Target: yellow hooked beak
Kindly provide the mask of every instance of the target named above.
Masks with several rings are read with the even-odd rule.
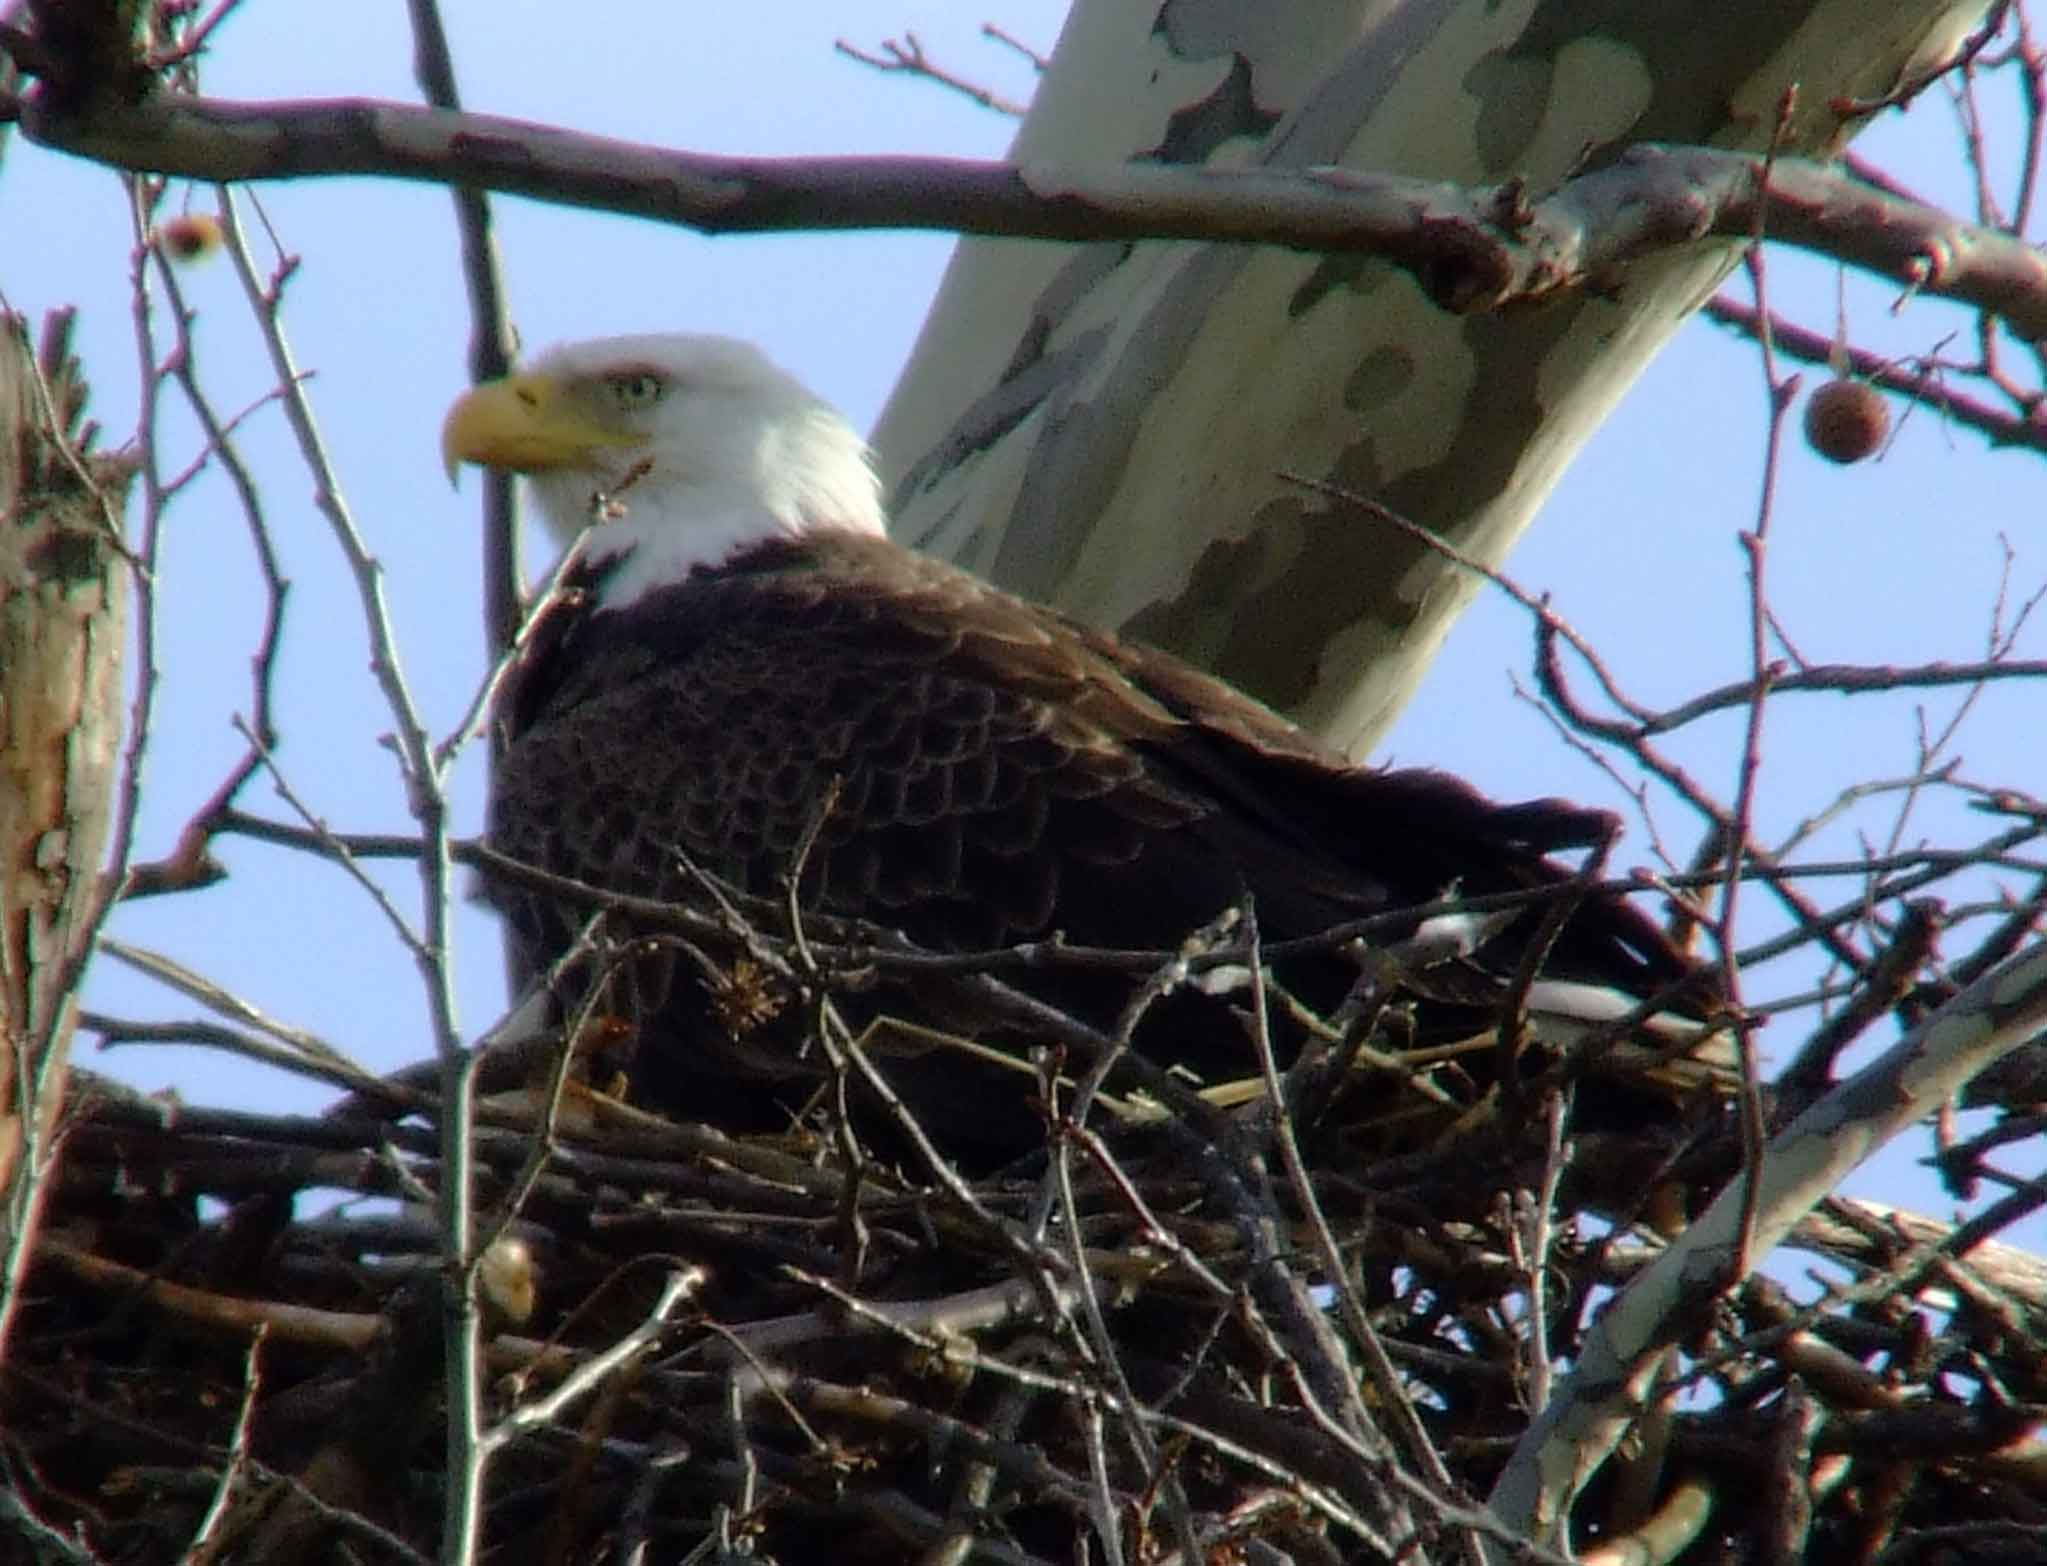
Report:
[[[448,412],[442,430],[442,455],[451,484],[456,481],[460,464],[467,463],[524,473],[588,466],[598,451],[641,444],[645,437],[604,424],[582,398],[567,394],[561,382],[542,374],[517,374],[477,385],[457,399]]]

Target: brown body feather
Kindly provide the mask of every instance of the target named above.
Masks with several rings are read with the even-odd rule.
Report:
[[[802,883],[809,905],[886,924],[935,949],[972,949],[1059,933],[1074,944],[1166,948],[1249,892],[1268,940],[1316,933],[1339,921],[1436,899],[1554,885],[1568,873],[1546,855],[1600,840],[1611,818],[1551,801],[1502,808],[1441,773],[1359,768],[1261,706],[1173,659],[1096,633],[875,537],[822,531],[761,546],[617,611],[564,608],[502,708],[506,742],[493,789],[492,841],[511,857],[615,891],[695,902],[702,897],[677,854],[749,892],[775,892],[828,792],[838,790]],[[1646,995],[1688,971],[1651,923],[1620,900],[1592,899],[1574,916],[1549,958],[1550,972]],[[636,1020],[673,1065],[720,1058],[701,996],[665,988]],[[567,947],[584,912],[504,887],[496,892],[537,967]],[[1241,1028],[1211,1004],[1217,1025],[1190,1030],[1179,1016],[1168,1049],[1212,1076],[1255,1070]],[[1323,1004],[1339,998],[1356,969],[1330,956],[1286,977]],[[1533,911],[1483,953],[1494,971],[1510,971],[1538,917]],[[1050,978],[1047,998],[1100,1013],[1101,982]]]

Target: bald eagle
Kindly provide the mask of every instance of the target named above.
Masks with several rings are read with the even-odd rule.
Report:
[[[1267,943],[1446,898],[1561,887],[1571,873],[1549,855],[1606,839],[1614,819],[1549,799],[1503,807],[1443,773],[1362,768],[1253,700],[1168,655],[1107,635],[891,543],[866,445],[836,412],[750,345],[718,337],[658,334],[569,344],[458,399],[444,425],[445,458],[524,473],[548,527],[565,547],[588,532],[570,581],[501,704],[488,840],[513,859],[618,893],[703,904],[702,869],[750,893],[777,893],[810,830],[799,895],[810,908],[880,923],[929,949],[971,951],[1057,935],[1073,945],[1168,950],[1248,895]],[[642,1063],[675,1107],[731,1125],[765,1126],[799,1107],[819,1072],[798,1043],[734,1020],[699,971],[640,964],[604,1001],[638,1030]],[[1651,921],[1621,899],[1597,895],[1580,904],[1555,939],[1528,1005],[1538,1019],[1606,1020],[1696,974]],[[1413,987],[1413,1033],[1424,1041],[1466,1037],[1494,1023],[1544,912],[1534,905],[1502,920],[1465,921],[1459,951]],[[1257,1075],[1241,1001],[1188,985],[1145,1016],[1137,1048],[1209,1081]],[[921,1062],[915,1102],[944,1105],[954,1143],[1014,1151],[1036,1131],[1028,1077],[990,1087],[952,1056]],[[532,971],[543,972],[575,942],[590,910],[507,882],[489,887]],[[1111,1026],[1131,994],[1131,979],[1052,966],[1022,982],[1088,1021]],[[1356,954],[1322,949],[1274,965],[1274,977],[1313,1007],[1333,1009],[1359,980]],[[1702,983],[1665,1018],[1707,1015]]]

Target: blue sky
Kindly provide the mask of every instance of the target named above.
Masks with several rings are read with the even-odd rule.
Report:
[[[1020,98],[1031,88],[1027,68],[978,36],[979,11],[871,0],[750,10],[629,3],[597,8],[602,25],[568,25],[556,6],[457,0],[445,7],[468,107],[699,150],[763,154],[903,151],[998,157],[1011,124],[929,84],[880,77],[833,54],[835,36],[867,44],[913,27],[938,57]],[[261,188],[263,212],[302,261],[285,314],[360,526],[384,564],[407,673],[436,734],[451,728],[480,676],[475,491],[450,493],[435,450],[440,414],[463,383],[468,328],[447,197],[440,190],[353,179]],[[1660,358],[1564,480],[1509,567],[1607,650],[1638,696],[1663,702],[1747,672],[1740,529],[1754,525],[1764,442],[1764,402],[1754,349],[1697,322]],[[868,426],[897,375],[951,245],[942,235],[717,238],[506,199],[496,209],[514,315],[528,344],[620,331],[687,327],[752,337]],[[1812,659],[1903,662],[1977,657],[2008,534],[2019,596],[2047,576],[2047,468],[2038,456],[2000,452],[1920,411],[1882,461],[1839,470],[1789,442],[1777,501],[1770,567],[1779,613]],[[380,1071],[421,1057],[427,1046],[417,974],[361,895],[336,869],[253,844],[225,841],[230,880],[203,893],[122,908],[113,927],[123,939],[164,950]],[[252,414],[242,440],[293,585],[279,686],[285,774],[332,826],[350,831],[401,831],[407,823],[351,585],[274,405]],[[248,663],[262,609],[243,523],[225,486],[204,480],[167,518],[161,694],[142,819],[141,856],[159,856],[241,748],[230,719],[248,706]],[[17,311],[76,302],[98,418],[114,433],[133,428],[137,393],[126,289],[132,239],[117,179],[13,139],[0,178],[12,232],[32,217],[38,243],[0,252],[0,288]],[[1624,803],[1510,688],[1530,658],[1525,615],[1485,592],[1379,754],[1452,768],[1505,797],[1553,793]],[[414,95],[403,7],[249,6],[227,26],[208,65],[208,90],[227,96]],[[1775,839],[1857,779],[1906,773],[1913,758],[1914,703],[1784,698],[1771,715],[1762,834]],[[225,410],[255,401],[271,384],[231,268],[220,259],[183,269],[201,370]],[[147,1049],[82,1060],[197,1100],[311,1108],[326,1096],[312,1086],[196,1051]],[[2039,689],[2013,686],[1986,695],[1958,746],[1968,775],[1992,782],[2038,779]],[[1861,149],[1928,194],[1964,201],[1950,116],[1937,106],[1866,136]],[[1893,289],[1855,280],[1848,295],[1856,339],[1890,352],[1921,351],[1967,320],[1922,304],[1892,316]],[[456,949],[465,1029],[481,1031],[502,1004],[499,945],[488,919],[465,912]],[[1780,253],[1770,264],[1775,303],[1817,326],[1831,323],[1836,269]],[[88,1003],[126,1016],[185,1017],[195,1008],[102,960]],[[1732,728],[1725,722],[1673,745],[1723,797],[1733,790]],[[1000,8],[1011,31],[1049,48],[1062,7],[1039,0]],[[1938,1195],[1904,1183],[1911,1146],[1858,1186],[1942,1211]],[[1957,834],[1958,807],[1936,799],[1914,818],[1905,839]],[[481,823],[481,773],[474,757],[456,781],[460,830]],[[1882,806],[1824,838],[1829,854],[1890,829]],[[418,902],[409,873],[378,872],[408,913]],[[290,812],[259,780],[244,804],[283,818]],[[188,421],[172,420],[172,468],[194,450]],[[1937,692],[1925,705],[1936,724],[1960,696]],[[1667,812],[1679,852],[1692,845],[1690,823]],[[2038,628],[2021,650],[2047,657]]]

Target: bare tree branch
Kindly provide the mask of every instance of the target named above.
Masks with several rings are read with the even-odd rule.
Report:
[[[1824,165],[1777,159],[1764,189],[1762,158],[1697,148],[1640,147],[1536,200],[1512,183],[1488,191],[1347,170],[1191,170],[1138,162],[1100,171],[887,156],[784,160],[713,157],[588,136],[530,122],[362,99],[263,104],[171,95],[65,118],[32,96],[23,107],[22,130],[40,144],[117,166],[226,182],[364,174],[488,189],[725,233],[858,228],[935,228],[975,234],[1083,241],[1179,237],[1268,243],[1315,251],[1375,253],[1409,269],[1443,309],[1483,311],[1604,280],[1613,266],[1713,236],[1747,236],[1763,221],[1772,240],[1809,248],[1890,277],[1913,290],[1951,297],[2004,316],[2023,338],[2047,337],[2047,259],[2018,240],[1876,190]]]
[[[1611,1452],[1647,1393],[1647,1378],[1707,1304],[1742,1280],[1729,1270],[1742,1243],[1748,1181],[1759,1184],[1754,1234],[1758,1252],[1770,1249],[1852,1170],[1909,1124],[1935,1111],[1963,1082],[2047,1027],[2047,945],[2041,945],[1988,974],[1908,1033],[1872,1065],[1839,1084],[1770,1140],[1762,1170],[1736,1182],[1603,1314],[1553,1403],[1532,1422],[1494,1488],[1490,1503],[1506,1523],[1539,1539],[1555,1539],[1572,1500]]]
[[[901,41],[891,38],[883,41],[880,53],[864,50],[842,38],[835,41],[834,47],[841,54],[885,74],[896,74],[925,79],[959,94],[982,107],[1012,117],[1022,117],[1025,106],[938,64],[928,55],[915,32],[906,32]]]

